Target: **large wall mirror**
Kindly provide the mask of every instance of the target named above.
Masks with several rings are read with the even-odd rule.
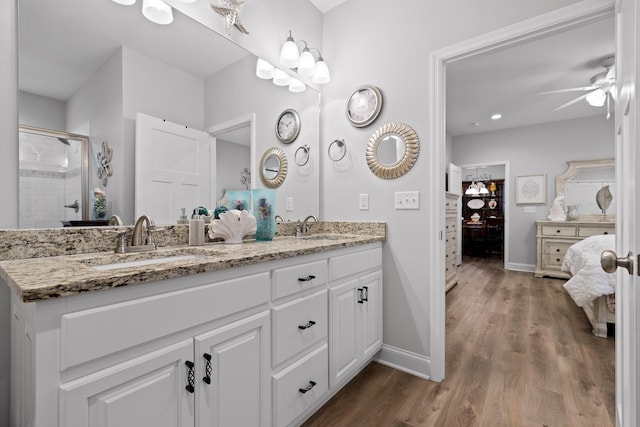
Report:
[[[317,146],[319,142],[319,93],[310,88],[299,95],[255,77],[256,57],[228,39],[173,9],[174,22],[169,25],[155,25],[142,16],[140,2],[128,7],[109,0],[19,0],[19,124],[90,136],[88,191],[100,185],[96,171],[96,155],[105,139],[113,149],[113,174],[106,189],[109,214],[119,214],[127,224],[133,223],[133,202],[135,113],[140,112],[203,130],[249,114],[255,114],[252,131],[255,136],[249,151],[232,149],[230,138],[220,138],[226,146],[220,153],[235,153],[233,162],[226,154],[218,155],[217,162],[223,165],[225,189],[245,189],[246,183],[241,182],[248,164],[252,176],[251,187],[261,187],[257,171],[260,154],[277,143],[272,131],[279,112],[287,108],[294,108],[300,113],[303,131],[296,142]],[[287,219],[296,219],[319,213],[319,159],[315,159],[316,174],[286,181],[278,190],[278,206],[285,207],[285,197],[295,197],[296,212],[287,214]],[[297,146],[283,148],[290,158]],[[69,198],[82,202],[83,194]],[[218,195],[223,188],[216,188],[211,193]],[[244,152],[245,160],[234,160]],[[237,172],[231,163],[238,161]]]
[[[617,197],[615,171],[615,161],[611,159],[596,159],[598,160],[574,161],[567,162],[568,168],[564,173],[556,177],[556,196],[564,194],[566,206],[574,205],[579,207],[580,219],[615,220],[616,203]],[[596,196],[599,190],[608,185],[613,199],[606,211],[606,218],[596,202]]]

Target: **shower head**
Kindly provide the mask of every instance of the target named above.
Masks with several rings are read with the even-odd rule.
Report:
[[[68,146],[70,146],[71,145],[69,141],[65,138],[58,137],[60,138],[57,138],[60,142]]]

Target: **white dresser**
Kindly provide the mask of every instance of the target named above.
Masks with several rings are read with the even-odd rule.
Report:
[[[561,268],[564,256],[568,248],[575,243],[593,235],[608,234],[615,234],[615,222],[589,221],[536,221],[537,230],[536,234],[537,246],[537,260],[535,273],[535,277],[540,277],[547,276],[559,278],[570,278],[571,274],[561,271]]]
[[[445,255],[445,288],[447,292],[458,282],[457,263],[457,238],[458,240],[457,231],[460,222],[458,212],[459,195],[446,192],[446,203],[445,216],[446,220],[445,231],[446,250]]]

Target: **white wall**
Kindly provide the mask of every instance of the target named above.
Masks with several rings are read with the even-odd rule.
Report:
[[[399,350],[400,363],[409,366],[414,362],[416,370],[424,375],[429,375],[429,297],[431,284],[428,280],[430,269],[440,267],[432,264],[427,231],[430,220],[427,207],[445,189],[435,188],[429,183],[430,172],[428,159],[430,98],[428,83],[432,77],[429,66],[430,52],[572,3],[574,0],[544,0],[533,2],[515,2],[507,0],[488,0],[481,2],[462,0],[435,3],[418,0],[405,0],[391,3],[381,0],[350,0],[325,14],[323,26],[323,55],[331,67],[333,81],[323,88],[322,132],[324,145],[320,150],[326,150],[327,142],[337,137],[344,137],[352,157],[350,167],[340,170],[325,162],[322,171],[322,207],[325,219],[362,220],[383,220],[387,222],[387,241],[384,247],[384,344]],[[422,146],[420,157],[415,166],[407,175],[395,180],[383,180],[371,174],[364,160],[364,148],[369,137],[379,126],[392,121],[403,121],[413,126],[420,138]],[[362,129],[351,127],[345,117],[344,109],[347,98],[356,87],[366,83],[377,85],[383,91],[384,103],[381,115],[373,125]],[[421,209],[414,211],[397,211],[393,209],[394,191],[420,190]],[[370,211],[359,211],[357,201],[359,193],[370,193]]]
[[[614,119],[606,120],[605,113],[595,116],[572,120],[457,137],[452,140],[454,164],[479,164],[486,162],[508,160],[510,167],[509,181],[511,185],[509,213],[510,219],[509,261],[513,268],[533,271],[536,261],[535,220],[546,220],[555,195],[555,177],[567,169],[567,161],[614,158]],[[536,214],[524,214],[524,205],[515,205],[515,177],[521,175],[535,175],[546,174],[547,186],[547,204],[535,204]],[[484,173],[480,168],[479,173]]]
[[[258,164],[263,154],[268,148],[277,147],[284,151],[288,161],[288,173],[282,185],[277,189],[276,212],[289,220],[302,220],[309,214],[319,215],[320,210],[318,192],[320,176],[320,156],[325,153],[318,149],[318,137],[320,129],[319,93],[309,88],[303,93],[290,93],[287,87],[275,86],[271,81],[258,79],[255,75],[256,57],[249,56],[222,70],[207,79],[205,83],[205,123],[207,128],[249,114],[255,114],[255,163]],[[301,124],[300,134],[296,140],[289,144],[283,144],[277,138],[275,132],[276,121],[282,111],[289,108],[295,109],[299,113]],[[298,167],[294,160],[295,150],[307,143],[311,148],[309,162],[303,167]],[[253,188],[265,188],[255,168],[256,173],[252,173]],[[293,211],[284,211],[287,196],[293,198]]]
[[[66,103],[62,101],[47,97],[27,92],[20,91],[19,96],[19,124],[61,131],[67,131],[66,126]]]

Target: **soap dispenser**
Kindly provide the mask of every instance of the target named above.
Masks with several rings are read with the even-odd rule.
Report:
[[[181,208],[181,214],[177,222],[178,225],[185,225],[189,224],[189,220],[186,214],[186,208]]]
[[[199,215],[197,209],[192,216],[189,222],[189,246],[199,246],[204,244],[205,231],[204,228],[204,219]]]

